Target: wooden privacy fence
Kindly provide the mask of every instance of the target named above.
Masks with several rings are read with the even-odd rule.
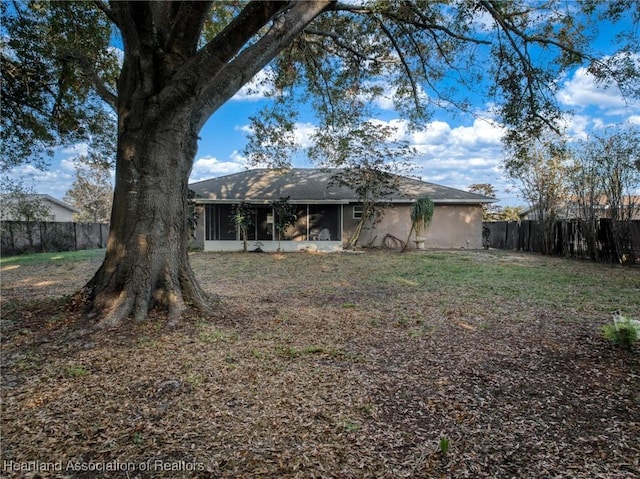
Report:
[[[110,225],[101,223],[48,222],[1,221],[0,224],[1,256],[7,256],[24,253],[68,251],[105,248]]]
[[[609,219],[601,219],[596,222],[594,230],[586,221],[578,220],[560,220],[555,222],[549,238],[549,254],[602,261],[618,262],[623,259],[629,263],[640,263],[640,221],[636,220],[628,222],[615,222]],[[536,220],[519,221],[487,222],[482,224],[485,231],[485,245],[492,248],[543,253],[543,227]],[[624,234],[613,234],[625,228]],[[616,241],[616,237],[623,237],[624,241]]]

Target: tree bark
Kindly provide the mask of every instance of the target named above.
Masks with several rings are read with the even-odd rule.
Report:
[[[188,260],[189,225],[188,218],[188,180],[197,150],[198,133],[208,118],[298,35],[302,29],[330,4],[330,0],[317,0],[305,2],[252,2],[215,38],[200,50],[196,49],[210,4],[177,2],[170,7],[159,2],[113,2],[109,11],[123,34],[124,60],[118,84],[117,110],[118,116],[118,145],[116,159],[116,179],[110,229],[105,261],[84,289],[90,317],[96,319],[99,327],[112,327],[130,319],[142,322],[155,306],[168,312],[169,324],[175,324],[187,307],[209,310],[208,297],[198,284]],[[270,20],[273,24],[253,45],[245,46]]]
[[[197,132],[190,130],[184,115],[174,111],[166,115],[143,115],[137,122],[125,121],[123,131],[119,136],[113,209],[105,261],[85,288],[91,307],[90,316],[99,318],[99,327],[114,326],[131,317],[137,321],[145,320],[151,307],[158,306],[168,311],[170,324],[175,324],[188,304],[199,309],[208,309],[207,296],[198,285],[188,260],[188,245],[190,234],[188,219],[188,179],[197,149]]]

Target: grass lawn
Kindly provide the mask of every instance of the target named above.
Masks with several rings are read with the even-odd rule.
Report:
[[[42,265],[54,263],[66,263],[91,260],[95,258],[104,259],[105,249],[94,249],[92,250],[84,250],[64,252],[52,252],[27,254],[0,258],[0,267],[5,268],[9,266],[13,266]]]
[[[635,478],[640,476],[640,351],[615,349],[602,337],[601,327],[611,321],[611,310],[640,319],[640,270],[502,251],[338,254],[191,254],[192,265],[204,288],[219,299],[212,317],[189,315],[177,329],[168,330],[159,316],[139,326],[79,335],[68,296],[85,283],[100,264],[103,252],[74,260],[2,261],[2,466],[5,477],[26,477],[19,467],[39,467],[41,477],[366,478]]]

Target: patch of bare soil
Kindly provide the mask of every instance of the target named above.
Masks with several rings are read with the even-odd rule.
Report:
[[[428,256],[392,255],[266,255],[196,254],[191,261],[206,290],[221,297],[214,317],[190,316],[175,330],[166,329],[160,318],[142,325],[87,335],[77,335],[69,301],[49,297],[68,294],[88,280],[96,265],[75,266],[73,270],[2,272],[3,335],[2,344],[2,474],[7,477],[230,478],[630,478],[640,477],[640,354],[612,348],[601,336],[602,310],[567,299],[565,305],[519,301],[503,292],[472,294],[442,286],[443,278],[402,274],[404,265]],[[610,281],[638,281],[637,271],[609,268],[600,273]],[[557,261],[524,256],[507,262],[544,264],[554,270]],[[505,256],[473,256],[474,264],[505,262]],[[577,263],[580,275],[593,267]]]

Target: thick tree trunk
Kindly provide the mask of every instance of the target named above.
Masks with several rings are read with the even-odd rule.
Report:
[[[220,34],[197,51],[202,26],[210,9],[210,4],[201,2],[175,2],[170,5],[159,2],[115,2],[111,4],[113,17],[122,32],[125,55],[119,79],[116,106],[118,117],[118,149],[116,159],[116,183],[109,236],[104,263],[84,289],[91,317],[96,318],[100,327],[111,327],[130,319],[141,321],[147,317],[150,309],[157,306],[167,310],[170,323],[175,323],[187,307],[208,309],[207,299],[197,282],[188,261],[189,224],[188,219],[188,179],[197,149],[198,132],[209,117],[295,38],[305,26],[330,5],[330,0],[317,0],[313,2],[251,2]],[[245,48],[246,44],[278,14],[283,14],[255,43]]]
[[[117,176],[109,238],[104,262],[85,289],[89,297],[90,316],[98,319],[98,326],[111,327],[129,319],[142,322],[147,316],[150,309],[157,306],[168,312],[170,324],[174,324],[188,305],[201,309],[207,309],[207,298],[196,281],[188,259],[188,243],[190,234],[188,220],[188,179],[197,147],[197,133],[190,131],[185,116],[174,112],[170,115],[157,115],[162,119],[144,118],[137,125],[131,121],[121,122],[129,127],[120,133],[117,156]]]

